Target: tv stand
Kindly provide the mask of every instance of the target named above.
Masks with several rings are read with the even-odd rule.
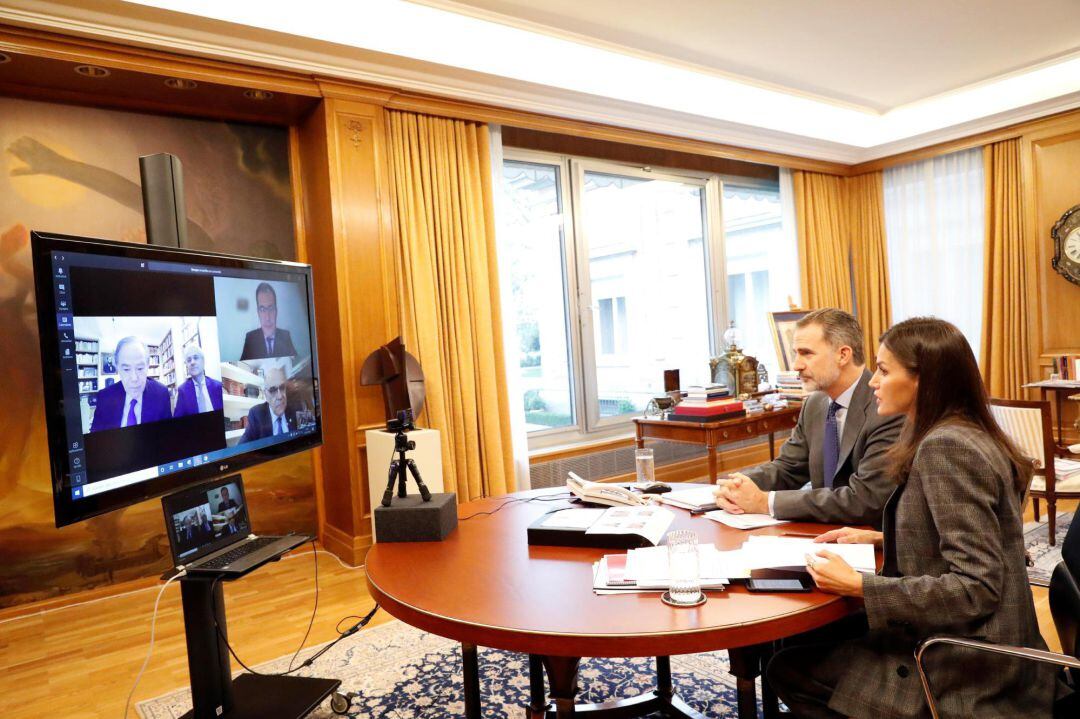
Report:
[[[340,685],[340,680],[308,677],[242,674],[234,680],[231,675],[228,647],[222,637],[227,637],[222,581],[216,581],[216,574],[185,575],[180,580],[193,708],[183,715],[182,719],[303,719]],[[218,617],[221,637],[215,629],[214,614]]]

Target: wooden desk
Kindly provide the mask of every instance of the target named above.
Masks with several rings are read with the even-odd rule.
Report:
[[[708,453],[708,468],[710,484],[715,484],[717,479],[717,446],[768,434],[770,460],[775,458],[775,432],[794,428],[801,410],[801,403],[780,410],[749,417],[704,423],[643,418],[635,418],[636,446],[643,449],[646,439],[656,439],[705,445]]]
[[[673,694],[668,656],[728,649],[739,692],[739,717],[756,717],[754,680],[761,672],[763,645],[827,624],[853,612],[862,603],[815,591],[802,594],[750,594],[742,585],[711,593],[705,605],[693,608],[673,608],[662,604],[657,593],[597,596],[592,592],[592,564],[611,550],[527,545],[526,528],[542,514],[571,505],[560,498],[566,490],[556,487],[461,504],[459,518],[497,509],[496,513],[464,519],[443,543],[377,543],[367,555],[366,570],[370,593],[387,612],[408,624],[462,643],[466,717],[480,718],[477,645],[530,654],[531,680],[529,718],[550,717],[540,665],[546,669],[558,718],[585,712],[574,704],[580,657],[657,657],[658,689],[651,694],[622,701],[620,709],[612,710],[613,701],[589,709],[600,715],[627,717],[659,710],[666,716],[702,717]],[[714,543],[721,549],[737,549],[750,534],[674,508],[676,518],[670,529],[693,529],[702,543]],[[827,525],[793,523],[754,531],[763,535],[793,531],[826,531]]]

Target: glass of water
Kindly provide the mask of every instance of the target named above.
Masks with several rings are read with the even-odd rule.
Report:
[[[673,605],[695,605],[702,601],[697,534],[690,530],[674,530],[667,534],[670,586],[667,595]]]
[[[655,482],[655,469],[653,448],[644,448],[635,450],[636,483],[642,487],[650,485]]]

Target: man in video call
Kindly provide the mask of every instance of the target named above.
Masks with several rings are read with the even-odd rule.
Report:
[[[122,428],[171,418],[171,404],[169,390],[163,385],[148,376],[149,354],[146,346],[137,338],[129,336],[119,340],[115,352],[115,365],[121,381],[97,392],[94,416],[90,431]]]
[[[178,389],[176,405],[173,413],[175,417],[222,410],[222,384],[205,374],[205,357],[201,348],[195,345],[188,345],[184,351],[184,360],[188,378]]]
[[[263,282],[257,286],[255,295],[260,327],[247,333],[240,360],[295,356],[296,352],[288,331],[277,327],[277,311],[276,292],[269,283]]]
[[[264,394],[267,401],[252,407],[248,412],[245,430],[240,441],[242,443],[276,435],[287,433],[295,428],[286,415],[287,396],[286,387],[287,381],[285,369],[279,365],[270,365],[264,368]]]
[[[216,512],[218,514],[224,514],[230,510],[237,510],[239,506],[235,499],[230,498],[228,486],[220,488],[220,497]],[[230,534],[235,532],[237,528],[235,522],[236,511],[227,513],[227,523],[223,528],[226,533]]]

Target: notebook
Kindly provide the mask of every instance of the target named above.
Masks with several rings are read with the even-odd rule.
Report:
[[[267,560],[309,541],[306,535],[258,536],[251,531],[241,475],[234,475],[163,497],[162,504],[174,563],[179,571],[182,567],[189,573],[208,573],[226,575],[239,575]]]

